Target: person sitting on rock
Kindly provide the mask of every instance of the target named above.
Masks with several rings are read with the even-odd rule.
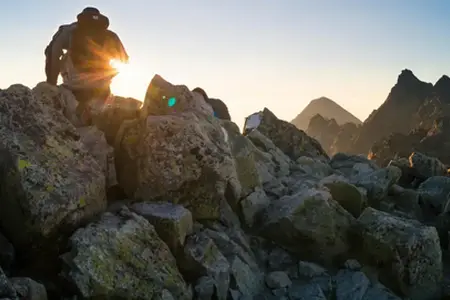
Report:
[[[117,35],[108,29],[109,25],[109,19],[105,16],[101,14],[97,8],[87,7],[77,16],[77,22],[70,24],[60,26],[58,30],[45,50],[46,60],[45,70],[48,84],[56,85],[59,73],[63,78],[63,85],[72,91],[80,104],[77,110],[78,114],[82,112],[86,103],[94,98],[99,99],[107,99],[110,95],[110,86],[112,79],[118,73],[111,65],[111,60],[118,60],[122,62],[128,62],[129,57],[122,43]]]

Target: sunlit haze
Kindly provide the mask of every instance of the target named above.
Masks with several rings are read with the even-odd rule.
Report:
[[[44,49],[60,25],[73,22],[80,11],[87,6],[94,6],[111,19],[110,28],[119,35],[130,57],[130,63],[122,68],[112,87],[113,93],[143,100],[147,86],[154,74],[159,74],[171,83],[187,85],[190,89],[201,86],[211,98],[220,98],[227,104],[234,122],[241,126],[246,116],[265,107],[270,108],[278,117],[291,121],[312,99],[324,96],[332,99],[363,120],[384,101],[402,69],[410,68],[419,79],[435,83],[443,74],[450,74],[450,1],[388,0],[366,1],[243,0],[211,1],[203,0],[155,1],[147,0],[110,1],[104,0],[92,1],[21,0],[17,1],[2,1],[2,16],[0,20],[0,89],[15,83],[21,83],[31,87],[44,80]]]

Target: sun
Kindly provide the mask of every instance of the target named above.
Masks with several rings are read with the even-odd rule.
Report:
[[[116,76],[112,79],[111,86],[111,90],[113,94],[122,96],[126,96],[130,95],[135,87],[135,80],[136,72],[133,72],[133,66],[129,63],[124,63],[117,60],[111,60],[110,65],[118,72]]]

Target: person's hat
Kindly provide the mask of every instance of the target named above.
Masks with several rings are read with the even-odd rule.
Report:
[[[80,20],[80,18],[88,18],[90,17],[94,19],[98,19],[101,15],[99,10],[97,8],[91,7],[85,7],[82,12],[77,15],[77,20]]]
[[[105,29],[109,27],[109,20],[107,17],[100,13],[100,12],[97,8],[91,7],[85,7],[82,12],[77,15],[77,18],[78,22],[83,21],[92,21],[97,22],[102,25]]]

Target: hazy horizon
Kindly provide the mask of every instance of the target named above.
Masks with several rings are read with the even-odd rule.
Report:
[[[77,14],[86,6],[95,6],[110,18],[110,28],[119,35],[131,58],[128,71],[118,77],[112,87],[114,94],[142,99],[152,77],[157,73],[173,84],[186,84],[189,88],[202,87],[210,97],[222,99],[227,105],[234,122],[241,126],[246,116],[267,106],[280,118],[290,121],[312,100],[323,96],[331,99],[363,121],[375,109],[383,102],[403,69],[411,69],[420,80],[434,83],[444,74],[450,75],[450,58],[446,50],[450,48],[450,1],[434,1],[403,0],[395,1],[344,1],[260,0],[243,1],[231,0],[224,3],[212,3],[206,0],[180,1],[127,1],[125,5],[104,0],[68,2],[45,0],[39,2],[25,0],[3,3],[4,16],[0,19],[0,36],[2,43],[0,54],[0,89],[19,82],[31,87],[44,80],[44,49],[60,25],[74,22]]]

